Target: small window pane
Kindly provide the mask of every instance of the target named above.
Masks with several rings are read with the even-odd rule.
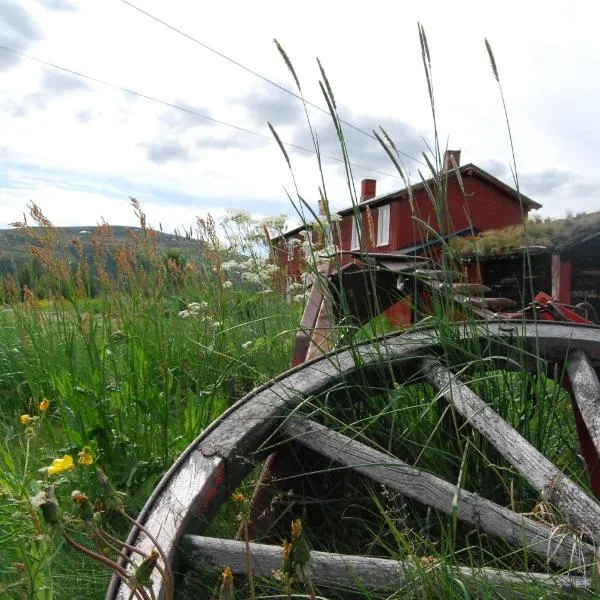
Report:
[[[377,242],[377,246],[385,246],[389,244],[390,216],[390,205],[379,207],[378,212],[378,223]]]
[[[352,218],[352,227],[351,250],[358,250],[360,246],[359,238],[358,225],[357,219],[354,215]]]

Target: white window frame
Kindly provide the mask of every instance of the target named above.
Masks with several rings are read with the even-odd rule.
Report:
[[[359,225],[359,221],[353,213],[352,217],[352,229],[350,250],[352,251],[361,249],[360,248]],[[362,221],[362,213],[359,216],[360,221]]]
[[[379,207],[378,212],[377,242],[377,246],[385,246],[389,245],[390,231],[390,205],[388,204],[383,206]]]

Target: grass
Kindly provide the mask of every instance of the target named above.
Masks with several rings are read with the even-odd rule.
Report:
[[[474,253],[481,255],[510,252],[533,246],[543,246],[553,250],[561,250],[596,231],[600,222],[600,213],[596,212],[591,214],[582,213],[574,216],[570,215],[565,218],[557,219],[534,217],[528,220],[526,226],[522,224],[501,229],[487,231],[470,238],[453,238],[449,244],[460,253]]]
[[[282,231],[281,219],[258,224],[242,211],[231,215],[220,226],[210,219],[199,221],[185,239],[202,247],[201,261],[176,253],[164,253],[138,202],[131,202],[141,227],[125,239],[116,239],[106,224],[96,230],[86,251],[74,241],[71,249],[34,204],[30,216],[40,230],[21,225],[19,233],[36,237],[31,251],[36,260],[25,281],[9,274],[1,280],[0,345],[0,525],[0,597],[44,600],[71,598],[96,600],[103,597],[110,572],[72,547],[80,543],[105,561],[117,558],[113,536],[122,539],[131,525],[123,511],[135,516],[162,475],[198,433],[242,395],[287,369],[302,305],[285,299],[285,274],[265,260],[270,239]],[[313,454],[298,451],[293,493],[284,490],[273,503],[284,514],[264,539],[279,544],[284,537],[315,549],[390,558],[412,565],[397,592],[383,595],[361,590],[327,590],[327,598],[518,598],[565,597],[565,593],[534,583],[497,587],[482,575],[483,567],[513,571],[563,573],[564,569],[457,520],[456,515],[430,509],[385,486],[378,485]],[[416,378],[413,362],[394,366],[383,360],[377,369],[362,372],[300,402],[297,412],[467,490],[562,529],[566,520],[481,436],[448,407],[430,385]],[[451,299],[434,296],[425,324],[438,331],[440,359],[460,372],[472,388],[522,435],[587,491],[587,478],[579,456],[572,413],[566,393],[546,375],[544,363],[535,360],[532,370],[490,368],[495,346],[486,341],[465,343],[454,320],[459,313]],[[290,594],[315,595],[305,572],[291,586],[272,578],[229,578],[227,572],[219,590],[219,573],[190,570],[179,597],[231,597],[232,584],[240,597],[281,598]],[[230,538],[248,518],[247,497],[252,493],[262,464],[258,459],[251,474],[205,530]],[[380,336],[390,331],[384,318],[375,318],[358,331],[348,314],[338,332],[360,361],[359,342],[376,337],[374,352],[382,349]],[[441,224],[445,223],[445,183],[437,130],[427,163],[434,183],[426,189]],[[304,221],[317,220],[323,232],[333,227],[317,139],[309,119],[322,179],[320,194],[326,216],[317,217],[296,186],[288,195]],[[344,154],[349,197],[358,213],[352,171],[333,93],[321,64],[321,88]],[[418,27],[435,131],[436,116],[430,54],[424,29]],[[375,134],[404,180],[410,184],[393,141],[384,130]],[[439,236],[443,248],[439,259],[444,270],[456,270],[455,253]],[[317,278],[318,248],[308,247],[307,267]],[[527,223],[505,235],[536,236],[536,223]],[[430,236],[440,234],[413,215],[415,224]],[[480,576],[462,577],[457,567],[475,568]],[[469,328],[474,316],[462,308],[462,326]],[[289,57],[277,46],[303,94]],[[300,518],[302,535],[289,527]],[[494,58],[488,45],[495,79],[499,80]],[[279,144],[292,174],[294,164]],[[572,594],[594,597],[593,589]]]
[[[5,302],[0,315],[0,384],[1,404],[0,489],[4,499],[0,505],[2,572],[1,597],[62,598],[99,598],[98,589],[106,586],[107,572],[63,545],[33,509],[30,501],[48,481],[56,485],[59,502],[68,512],[73,489],[85,490],[92,502],[100,492],[94,468],[101,467],[117,489],[127,494],[127,509],[135,515],[167,468],[208,423],[247,391],[287,368],[300,304],[287,302],[270,288],[275,275],[267,269],[259,252],[239,254],[235,266],[217,260],[176,264],[167,260],[151,239],[152,232],[117,244],[106,229],[94,233],[98,294],[92,298],[81,292],[81,264],[61,282],[68,296],[41,301],[14,280],[4,279]],[[76,458],[86,447],[94,458],[94,466],[78,465],[72,470],[53,477],[39,471],[64,454]],[[43,263],[56,281],[64,272],[64,254],[50,244],[41,248]],[[209,224],[197,233],[214,258],[223,250],[215,245],[216,233]],[[240,224],[248,230],[255,226],[246,215],[236,214],[226,224],[230,240]],[[122,537],[130,525],[118,519],[108,525]],[[119,265],[114,277],[103,271],[103,264],[111,258]],[[39,409],[44,398],[49,403],[45,412]],[[52,236],[51,224],[46,224],[48,238]]]

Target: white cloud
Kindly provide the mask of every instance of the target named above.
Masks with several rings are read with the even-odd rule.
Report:
[[[416,155],[419,135],[431,140],[431,117],[416,30],[417,20],[425,25],[432,55],[437,114],[442,145],[462,147],[464,160],[480,163],[499,158],[506,162],[510,154],[504,117],[482,38],[488,36],[493,45],[505,89],[520,169],[534,183],[535,199],[545,204],[546,214],[562,214],[569,204],[573,210],[592,210],[597,207],[595,174],[600,128],[595,115],[600,99],[600,81],[592,76],[600,62],[600,41],[595,31],[600,6],[583,2],[505,2],[501,11],[475,1],[395,4],[375,0],[368,5],[345,4],[342,28],[337,4],[308,1],[290,16],[289,7],[272,1],[201,4],[180,1],[138,0],[141,7],[291,89],[295,83],[271,41],[277,36],[293,61],[307,97],[324,107],[315,56],[321,57],[339,104],[366,128],[380,122],[410,125],[406,150]],[[237,202],[240,208],[259,201],[265,213],[280,212],[284,186],[294,194],[294,185],[276,144],[94,83],[86,82],[88,89],[71,89],[68,74],[53,72],[50,83],[56,93],[48,94],[48,70],[35,63],[10,58],[0,50],[0,122],[3,156],[19,169],[35,166],[35,173],[29,172],[27,193],[44,203],[60,189],[63,198],[47,208],[73,224],[94,222],[100,213],[113,223],[125,218],[126,196],[138,189],[168,190],[175,200],[152,203],[157,212],[184,217],[189,207],[177,203],[181,194],[210,198],[214,209]],[[3,15],[15,34],[7,42],[38,57],[269,136],[266,121],[274,122],[283,140],[309,142],[309,137],[298,133],[296,100],[119,2],[2,1]],[[313,157],[291,152],[301,194],[316,204],[320,179]],[[376,143],[359,134],[352,139],[357,163],[394,173]],[[349,196],[337,165],[326,162],[325,170],[332,209],[347,205]],[[21,211],[26,193],[6,187],[1,201],[9,213]],[[309,110],[328,148],[333,137],[330,121]],[[577,173],[569,185],[544,180],[560,171]],[[399,187],[400,180],[376,175],[380,192]],[[374,174],[355,168],[355,180]],[[111,191],[109,181],[129,182]]]

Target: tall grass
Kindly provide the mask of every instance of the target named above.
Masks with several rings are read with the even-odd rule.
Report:
[[[141,224],[126,244],[114,241],[109,225],[100,226],[92,241],[94,263],[90,265],[77,239],[68,251],[59,233],[34,205],[30,216],[39,228],[19,224],[37,242],[32,247],[41,281],[4,278],[0,329],[1,465],[0,596],[10,598],[100,598],[107,578],[98,565],[73,552],[37,512],[34,499],[49,481],[55,484],[59,503],[71,517],[64,522],[67,533],[97,551],[114,557],[75,516],[68,497],[74,489],[84,490],[90,499],[107,494],[94,468],[100,467],[116,489],[124,493],[128,512],[135,514],[166,469],[203,428],[239,397],[287,368],[301,304],[287,302],[292,294],[278,266],[265,260],[273,237],[282,231],[281,220],[255,224],[246,213],[230,214],[220,231],[212,219],[201,220],[185,236],[198,240],[198,257],[161,254],[158,234],[148,224],[140,204],[131,202]],[[525,598],[560,597],[563,593],[535,584],[500,589],[483,577],[460,577],[457,567],[560,572],[544,560],[427,507],[292,445],[297,458],[294,489],[281,488],[272,505],[282,516],[263,537],[272,543],[288,535],[291,518],[302,518],[306,538],[314,549],[409,560],[415,567],[393,598]],[[383,360],[378,369],[362,372],[319,395],[303,399],[295,414],[309,418],[492,500],[560,527],[564,522],[482,436],[456,415],[407,363],[408,376],[396,376],[402,369]],[[453,367],[486,402],[578,483],[587,488],[586,473],[576,452],[576,437],[568,398],[537,360],[533,372],[489,367],[495,355],[473,313],[447,295],[433,293],[424,320],[413,328],[432,327],[437,331],[439,359]],[[462,270],[453,249],[445,241],[447,176],[437,129],[431,57],[424,28],[418,30],[433,119],[433,141],[423,158],[428,170],[419,174],[438,218],[435,226],[425,222],[412,202],[409,177],[394,141],[384,130],[373,133],[407,185],[413,208],[412,228],[424,237],[440,241],[441,253],[432,258],[441,262],[447,282]],[[272,126],[295,184],[288,196],[302,219],[322,232],[320,244],[307,246],[305,270],[318,285],[322,276],[318,263],[332,259],[323,241],[337,220],[331,212],[318,138],[306,110],[307,122],[314,142],[321,182],[319,193],[324,214],[318,216],[297,185],[292,161]],[[346,302],[342,277],[335,336],[361,361],[359,341],[376,336],[374,351],[384,348],[390,327],[382,317],[360,327]],[[324,68],[319,62],[320,86],[342,149],[348,195],[357,219],[361,215],[342,121]],[[214,597],[218,576],[214,572],[186,573],[181,597]],[[282,598],[291,591],[277,580],[235,582],[240,595]],[[226,503],[206,532],[235,536],[240,499]],[[63,456],[80,457],[81,463],[54,476],[44,467]],[[104,526],[118,537],[130,526],[116,512]],[[328,597],[383,597],[361,589],[328,591]],[[262,465],[257,454],[255,469],[239,491],[250,496]],[[301,85],[289,56],[277,46],[302,95]],[[364,269],[365,289],[374,289],[376,272]],[[276,448],[281,441],[267,439],[260,451]],[[370,307],[373,318],[380,313],[375,295]],[[474,332],[473,342],[464,342],[464,330]],[[359,243],[364,254],[366,231]],[[113,503],[123,498],[110,491]]]
[[[197,239],[197,255],[162,254],[158,232],[150,228],[138,202],[132,202],[141,224],[125,242],[115,240],[108,225],[101,226],[92,237],[93,262],[87,263],[79,240],[65,240],[35,205],[30,209],[37,226],[19,225],[31,237],[33,254],[42,267],[38,272],[52,287],[45,287],[45,299],[40,300],[30,287],[9,276],[3,283],[5,301],[0,314],[0,425],[3,435],[0,450],[0,489],[4,499],[0,505],[2,569],[1,597],[64,598],[98,598],[108,574],[69,549],[64,549],[31,505],[31,500],[47,482],[55,483],[60,504],[68,507],[72,490],[83,489],[92,500],[99,492],[95,469],[101,467],[117,489],[126,493],[128,510],[135,515],[167,468],[203,428],[240,396],[287,367],[300,304],[288,302],[272,288],[280,284],[278,270],[265,261],[265,235],[275,235],[281,219],[257,224],[245,212],[231,213],[220,225],[209,219],[198,222],[196,230],[186,234]],[[42,469],[64,455],[75,457],[85,449],[93,456],[93,466],[80,465],[62,475],[48,476]],[[117,521],[111,525],[122,535],[130,525]]]
[[[312,546],[318,550],[392,558],[416,563],[414,574],[393,596],[400,598],[522,598],[563,597],[565,592],[534,583],[499,589],[484,577],[467,579],[456,574],[458,565],[479,569],[490,567],[522,572],[562,572],[546,557],[539,557],[470,526],[373,483],[286,440],[265,442],[269,451],[280,444],[296,455],[295,470],[281,484],[271,507],[277,516],[272,529],[263,533],[268,542],[288,537],[287,527],[292,519],[302,518]],[[383,361],[378,375],[372,371],[340,382],[322,394],[304,399],[294,413],[316,421],[453,483],[457,489],[466,489],[583,539],[586,533],[567,529],[563,515],[545,501],[484,437],[462,420],[431,387],[419,381],[413,365],[408,360],[404,378],[389,377],[399,368]],[[437,331],[439,360],[451,366],[485,402],[577,483],[589,492],[587,474],[577,451],[577,442],[570,400],[560,386],[560,373],[551,380],[540,357],[521,354],[522,367],[509,371],[493,365],[498,363],[491,337],[487,341],[485,324],[475,323],[476,315],[445,293],[433,293],[424,324]],[[418,173],[439,220],[435,225],[424,222],[413,203],[413,226],[424,239],[438,239],[442,252],[433,258],[441,264],[447,283],[462,269],[454,248],[444,241],[445,228],[449,226],[446,199],[447,177],[453,170],[464,192],[456,164],[446,170],[437,131],[431,57],[424,28],[418,27],[433,120],[433,140],[429,155],[422,155],[429,171]],[[360,212],[337,103],[320,62],[320,87],[340,142],[348,188],[348,198],[358,219]],[[338,336],[361,361],[358,343],[361,331],[344,324],[353,320],[349,307],[343,304],[343,277],[340,304],[338,308]],[[393,139],[383,130],[374,134],[410,189],[410,182]],[[326,211],[319,221],[333,229],[318,142],[307,113],[323,184],[319,191]],[[327,590],[328,597],[382,597],[357,588],[351,591]],[[219,520],[208,529],[220,535],[228,532],[222,521],[232,517],[232,506],[225,506]],[[294,190],[288,194],[302,216],[307,205],[294,177]],[[281,594],[281,587],[270,581],[260,582],[259,593],[266,597]],[[315,282],[322,276],[317,268],[319,253],[308,252],[307,263]],[[199,593],[206,576],[188,574],[190,594]],[[299,89],[303,93],[291,60],[278,43],[279,50]],[[369,330],[370,335],[386,333],[385,320],[378,319]],[[293,164],[275,129],[271,127],[293,176]],[[498,70],[490,47],[486,42],[495,78],[499,83]],[[374,273],[365,268],[365,289],[373,284]],[[575,561],[575,570],[590,573],[591,566]],[[242,488],[246,491],[254,485],[255,472]],[[592,589],[573,594],[594,596]],[[374,317],[379,311],[375,301],[371,309]],[[516,172],[516,161],[509,132],[513,162]],[[471,341],[465,341],[465,332],[474,334]],[[296,592],[309,592],[300,584]],[[530,264],[523,275],[528,279]],[[328,358],[335,365],[336,356]]]

